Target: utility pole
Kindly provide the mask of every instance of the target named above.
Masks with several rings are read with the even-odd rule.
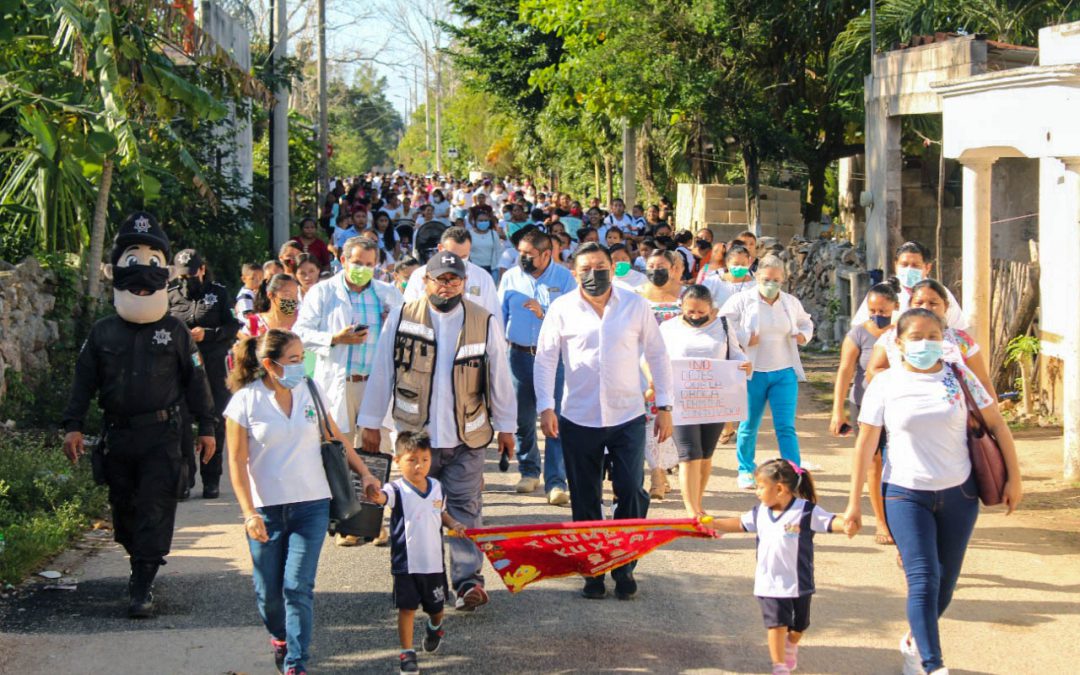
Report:
[[[623,127],[623,200],[629,213],[636,201],[636,130],[627,120]]]
[[[282,84],[275,93],[275,102],[273,110],[271,167],[272,175],[272,210],[273,216],[272,239],[275,252],[289,239],[290,215],[288,145],[288,88]],[[287,56],[288,17],[286,0],[275,0],[274,20],[272,34],[277,34],[270,58],[276,72],[278,62]]]
[[[442,143],[441,126],[442,104],[442,83],[441,52],[436,50],[435,57],[436,61],[435,68],[436,88],[435,95],[436,99],[435,122],[435,169],[438,174],[442,175]]]
[[[431,146],[431,99],[430,95],[431,91],[430,82],[430,67],[426,42],[424,44],[423,56],[425,75],[424,93],[425,97],[425,148],[430,156]],[[427,169],[431,170],[430,160]]]
[[[319,160],[318,164],[316,214],[320,213],[325,198],[329,180],[328,171],[328,93],[327,70],[326,41],[326,0],[318,0],[317,7],[318,75],[318,130]]]

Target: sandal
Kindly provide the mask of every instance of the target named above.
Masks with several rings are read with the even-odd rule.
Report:
[[[882,534],[876,534],[874,538],[876,544],[886,546],[891,545],[895,545],[895,542],[892,537],[888,534],[880,533]]]

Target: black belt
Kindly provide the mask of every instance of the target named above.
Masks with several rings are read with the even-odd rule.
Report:
[[[171,408],[129,416],[124,416],[109,414],[105,414],[105,422],[108,428],[121,429],[138,429],[169,421],[179,416],[179,407],[175,406]]]
[[[514,350],[524,352],[534,356],[536,355],[536,346],[530,346],[520,345],[512,342],[508,342],[509,346]]]

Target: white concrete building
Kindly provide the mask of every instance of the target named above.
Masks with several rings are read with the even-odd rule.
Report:
[[[963,163],[963,305],[972,320],[980,346],[989,345],[991,299],[990,284],[992,168],[1002,158],[1026,158],[1038,160],[1039,255],[1042,271],[1040,282],[1040,334],[1043,355],[1063,362],[1062,394],[1065,435],[1064,472],[1068,480],[1080,479],[1080,22],[1041,29],[1039,36],[1039,63],[1035,65],[950,79],[931,85],[942,101],[944,154]]]

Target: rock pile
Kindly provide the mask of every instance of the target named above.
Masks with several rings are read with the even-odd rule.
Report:
[[[28,257],[16,265],[0,261],[0,400],[5,395],[8,370],[24,374],[45,372],[48,365],[47,347],[59,339],[59,329],[56,321],[46,319],[45,315],[51,311],[55,304],[54,288],[55,278],[52,272],[43,269],[35,258]]]
[[[850,326],[850,319],[869,286],[869,276],[866,271],[864,253],[847,241],[820,239],[810,241],[796,235],[786,247],[775,240],[762,239],[762,244],[777,254],[787,264],[787,282],[785,290],[800,299],[805,309],[813,318],[815,326],[815,339],[823,349],[839,347]]]

